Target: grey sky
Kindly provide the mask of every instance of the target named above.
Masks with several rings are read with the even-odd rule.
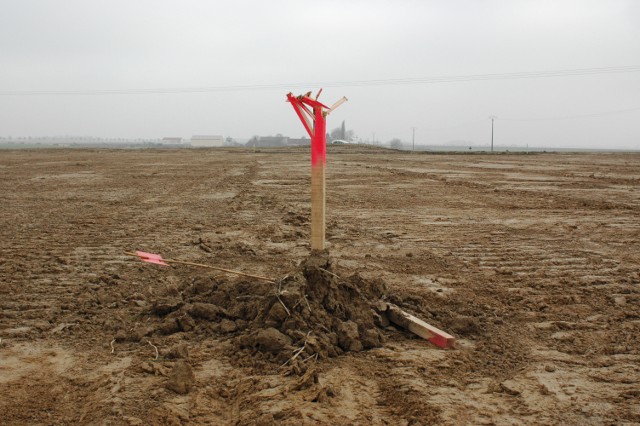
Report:
[[[0,136],[88,135],[108,137],[151,137],[219,134],[240,138],[281,133],[297,138],[305,133],[290,106],[284,102],[288,84],[295,93],[307,91],[297,83],[318,83],[559,70],[640,65],[640,2],[631,0],[439,1],[299,1],[17,0],[0,0],[0,92],[121,90],[279,85],[283,88],[167,94],[21,96],[0,94]],[[640,71],[564,77],[391,85],[326,87],[320,100],[330,104],[345,94],[350,101],[329,117],[328,128],[338,127],[342,120],[362,138],[386,141],[394,137],[411,141],[411,127],[416,127],[416,144],[443,144],[453,140],[486,145],[490,137],[490,115],[496,115],[496,144],[571,147],[611,147],[640,149]],[[627,112],[590,117],[555,120],[532,120],[594,114],[637,108]]]

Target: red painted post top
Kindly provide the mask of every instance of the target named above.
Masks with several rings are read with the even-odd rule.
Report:
[[[311,91],[304,95],[295,96],[291,93],[287,94],[287,101],[290,102],[296,113],[300,119],[311,139],[311,156],[312,166],[324,166],[326,163],[326,115],[329,107],[310,97]]]

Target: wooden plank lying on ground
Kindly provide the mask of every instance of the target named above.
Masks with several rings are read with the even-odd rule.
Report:
[[[447,333],[437,328],[432,326],[418,318],[404,311],[395,305],[387,304],[386,314],[391,322],[402,327],[442,348],[452,348],[456,339]]]

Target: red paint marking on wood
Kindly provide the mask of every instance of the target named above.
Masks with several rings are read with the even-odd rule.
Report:
[[[442,348],[452,348],[455,342],[455,338],[449,334],[437,328],[406,312],[394,305],[388,304],[387,314],[390,321],[400,326],[429,341],[435,345]]]
[[[164,262],[161,256],[161,255],[150,253],[140,251],[136,251],[136,255],[140,257],[141,260],[150,263],[166,266],[170,266],[170,265]]]

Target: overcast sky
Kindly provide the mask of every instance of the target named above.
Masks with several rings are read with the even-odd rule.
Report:
[[[328,118],[328,130],[339,126],[342,120],[363,140],[387,141],[395,137],[411,142],[413,126],[417,144],[444,144],[454,141],[471,144],[489,144],[491,135],[490,115],[495,115],[495,145],[640,148],[640,0],[460,1],[362,0],[285,1],[35,0],[0,0],[0,136],[85,135],[132,138],[218,134],[239,138],[280,133],[300,138],[305,132],[285,98],[286,92],[300,93],[326,86],[320,99],[329,105],[344,95],[350,100]],[[622,72],[581,71],[572,76],[556,76],[564,71],[623,66],[636,68]],[[148,89],[208,89],[189,93],[134,93]],[[511,78],[513,73],[536,73],[552,71],[555,77]],[[418,79],[413,84],[393,84],[395,79]],[[122,91],[126,94],[98,94],[94,91]],[[454,81],[458,76],[482,76],[463,81]],[[489,74],[507,75],[487,80]]]

